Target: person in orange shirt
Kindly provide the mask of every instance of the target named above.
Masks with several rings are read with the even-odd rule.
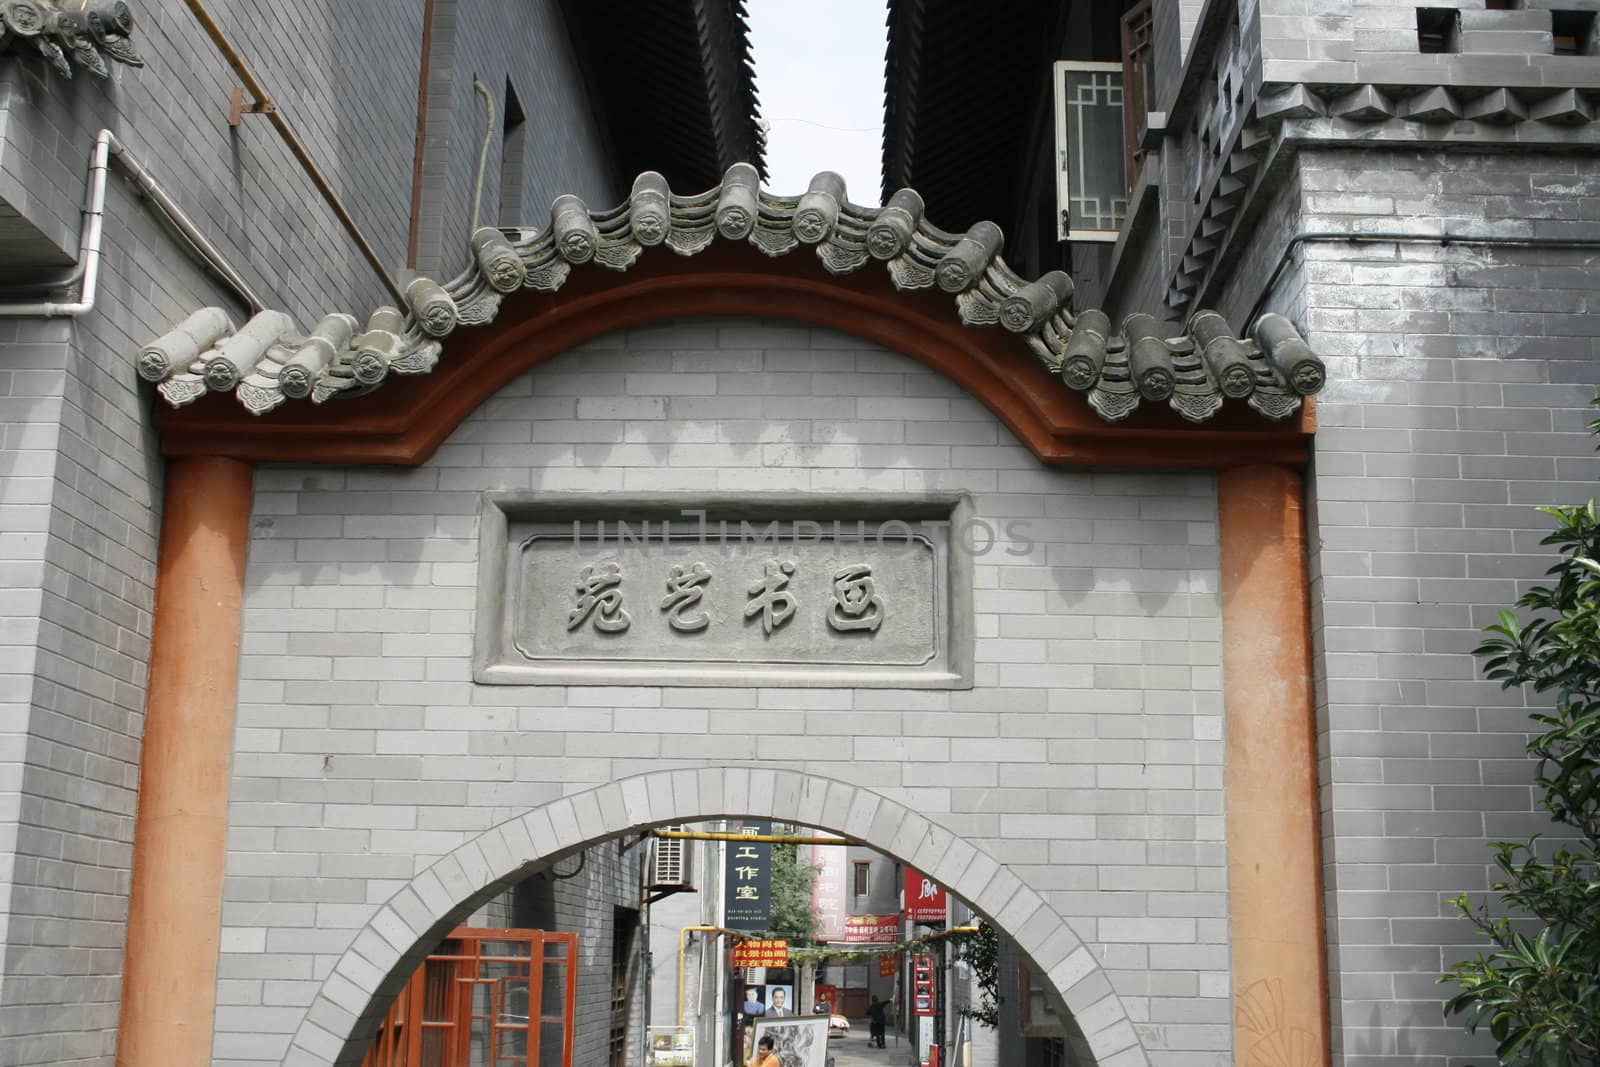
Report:
[[[781,1062],[774,1053],[775,1043],[771,1036],[762,1036],[755,1057],[749,1061],[747,1067],[781,1067]]]

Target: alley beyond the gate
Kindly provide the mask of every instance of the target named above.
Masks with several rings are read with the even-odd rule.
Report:
[[[833,1067],[903,1067],[914,1062],[911,1047],[903,1038],[897,1042],[892,1035],[887,1040],[887,1048],[881,1049],[870,1046],[866,1038],[866,1020],[859,1022],[859,1029],[847,1037],[830,1041],[829,1056]]]

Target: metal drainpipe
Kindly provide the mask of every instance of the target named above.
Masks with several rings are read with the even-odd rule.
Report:
[[[33,317],[79,317],[95,306],[104,229],[104,210],[108,172],[113,161],[192,246],[202,259],[257,313],[266,306],[163,189],[108,129],[102,129],[97,135],[90,161],[84,223],[80,239],[79,263],[73,274],[59,284],[64,286],[83,281],[79,300],[70,302],[42,301],[0,304],[0,318]]]
[[[1494,247],[1590,250],[1600,248],[1600,238],[1572,238],[1541,236],[1524,237],[1455,235],[1447,234],[1433,235],[1385,232],[1365,233],[1350,233],[1334,231],[1301,231],[1290,237],[1260,294],[1243,323],[1244,329],[1250,329],[1261,313],[1270,294],[1299,246],[1311,241],[1342,242],[1354,244],[1436,244],[1441,246],[1460,245]]]

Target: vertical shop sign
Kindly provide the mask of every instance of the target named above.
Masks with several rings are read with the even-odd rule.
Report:
[[[947,899],[945,889],[926,876],[908,867],[905,870],[905,915],[911,923],[945,923],[947,915]]]
[[[934,971],[934,958],[931,954],[919,953],[912,956],[912,1015],[922,1017],[930,1017],[934,1015],[935,1005]]]
[[[842,941],[845,937],[846,908],[846,880],[847,854],[846,846],[823,845],[814,846],[811,859],[818,872],[812,887],[812,904],[817,923],[813,939],[820,942]]]
[[[730,929],[745,931],[761,931],[771,928],[770,880],[771,843],[752,841],[729,841],[724,874],[725,898],[725,926]],[[736,832],[742,836],[757,837],[771,835],[771,822],[745,821]]]

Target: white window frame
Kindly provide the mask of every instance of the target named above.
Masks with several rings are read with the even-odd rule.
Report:
[[[1069,230],[1070,172],[1068,153],[1066,94],[1066,72],[1071,71],[1114,72],[1121,76],[1124,70],[1123,64],[1116,62],[1061,60],[1053,64],[1053,87],[1056,159],[1057,237],[1058,241],[1080,241],[1115,242],[1120,230]]]

